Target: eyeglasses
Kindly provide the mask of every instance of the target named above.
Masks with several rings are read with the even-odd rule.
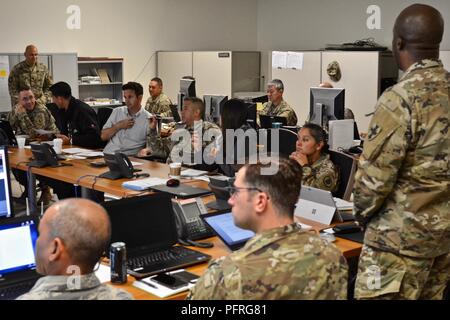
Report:
[[[247,190],[252,191],[265,192],[260,189],[255,187],[239,187],[231,186],[226,188],[230,194],[230,196],[232,196],[236,194],[241,190]]]

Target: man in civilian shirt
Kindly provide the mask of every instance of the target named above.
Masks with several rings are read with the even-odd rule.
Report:
[[[101,139],[108,142],[103,153],[112,154],[120,152],[128,156],[135,156],[142,149],[146,147],[148,128],[148,119],[150,115],[141,105],[143,94],[143,88],[141,84],[134,82],[129,82],[122,87],[125,102],[126,106],[115,108],[102,130],[101,135]]]
[[[100,129],[98,124],[96,112],[87,104],[73,97],[72,94],[70,85],[65,82],[58,82],[51,86],[50,89],[53,97],[53,101],[60,110],[64,112],[65,123],[64,128],[60,128],[62,134],[61,137],[66,145],[71,143],[75,145],[87,148],[99,148],[102,144],[100,137]]]

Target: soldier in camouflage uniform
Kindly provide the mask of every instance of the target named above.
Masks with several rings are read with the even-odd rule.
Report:
[[[44,105],[51,102],[51,94],[49,89],[52,84],[52,80],[47,67],[43,64],[38,62],[38,52],[36,47],[30,44],[26,49],[24,54],[26,59],[13,67],[10,73],[8,80],[9,91],[13,108],[18,103],[19,89],[24,86],[27,86],[31,88],[39,104]]]
[[[188,161],[183,161],[184,164],[193,165],[193,164],[202,165],[194,160],[195,152],[203,163],[203,151],[221,135],[221,130],[216,124],[201,120],[201,117],[204,112],[204,106],[203,101],[197,98],[185,98],[183,102],[182,119],[184,125],[178,127],[172,134],[172,136],[165,138],[161,138],[156,131],[156,120],[152,119],[149,124],[150,130],[148,141],[148,148],[141,150],[139,156],[153,155],[162,158],[167,158],[167,162],[181,162],[175,158],[191,159]],[[187,130],[189,134],[189,139],[178,139],[172,141],[173,135],[182,132],[179,130]],[[203,136],[201,146],[199,140],[195,132],[200,131]],[[190,156],[186,157],[182,152],[186,150],[190,150]],[[205,165],[203,169],[207,170],[211,170],[210,166]]]
[[[96,264],[101,258],[102,254],[109,244],[111,233],[110,221],[106,212],[101,206],[89,200],[83,199],[69,199],[57,203],[48,208],[39,224],[39,237],[36,244],[36,264],[37,272],[44,275],[29,292],[19,297],[20,300],[129,300],[133,297],[128,292],[100,283],[93,270]]]
[[[387,90],[379,99],[359,163],[354,192],[355,217],[366,229],[364,243],[360,259],[355,291],[355,297],[361,299],[442,299],[443,292],[450,279],[450,132],[449,127],[450,104],[449,99],[450,75],[444,68],[439,58],[439,47],[443,34],[443,18],[437,10],[427,5],[414,5],[405,9],[397,18],[394,29],[393,50],[400,68],[405,72],[398,84]]]
[[[303,173],[302,184],[308,186],[334,192],[338,186],[339,177],[338,170],[328,157],[330,156],[324,152],[328,149],[326,137],[328,136],[325,131],[319,126],[315,124],[309,123],[302,127],[298,134],[298,140],[296,146],[296,151],[291,154],[290,158],[295,160],[303,167]]]
[[[283,99],[284,86],[281,80],[275,79],[268,83],[267,88],[267,94],[270,101],[263,105],[263,109],[259,113],[259,115],[263,115],[283,117],[287,118],[287,126],[297,126],[297,117],[295,112],[291,106],[285,101]]]
[[[55,121],[49,110],[44,106],[37,102],[31,89],[25,86],[19,89],[19,104],[16,105],[14,109],[9,115],[9,121],[12,127],[15,131],[16,135],[28,135],[31,140],[39,136],[35,129],[47,130],[52,132],[57,135],[60,133],[56,126]]]
[[[170,106],[172,103],[168,96],[161,92],[163,88],[163,83],[161,79],[156,77],[150,81],[149,88],[150,97],[148,99],[144,108],[150,113],[159,115],[161,117],[172,117],[172,114]]]
[[[261,175],[262,164],[247,165],[239,170],[231,192],[230,203],[235,224],[241,228],[251,230],[257,234],[248,241],[244,247],[228,256],[213,260],[189,294],[188,299],[238,300],[245,299],[347,299],[347,263],[339,250],[334,245],[323,240],[314,233],[303,230],[293,221],[293,212],[299,196],[301,185],[301,168],[295,161],[287,159],[279,159],[279,171],[273,175]]]

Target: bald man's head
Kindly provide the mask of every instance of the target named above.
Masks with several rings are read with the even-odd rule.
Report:
[[[62,240],[72,263],[80,266],[84,270],[91,273],[93,268],[98,261],[109,244],[111,234],[111,230],[109,218],[103,207],[89,200],[81,199],[68,199],[56,203],[47,210],[41,222],[45,224],[49,233],[50,239],[58,238]]]
[[[444,29],[444,22],[442,16],[438,10],[430,6],[421,4],[415,4],[408,7],[401,12],[397,18],[394,27],[393,50],[398,60],[402,59],[400,52],[407,51],[413,58],[414,62],[428,58],[439,58],[439,47],[442,40]],[[404,61],[397,61],[400,63]]]
[[[28,45],[25,50],[24,56],[25,54],[25,59],[28,65],[32,66],[36,64],[38,60],[38,50],[36,46],[32,45]]]

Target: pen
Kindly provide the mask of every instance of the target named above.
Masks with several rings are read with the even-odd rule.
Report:
[[[148,282],[144,281],[142,281],[142,282],[152,288],[157,289],[158,289],[156,286]]]

